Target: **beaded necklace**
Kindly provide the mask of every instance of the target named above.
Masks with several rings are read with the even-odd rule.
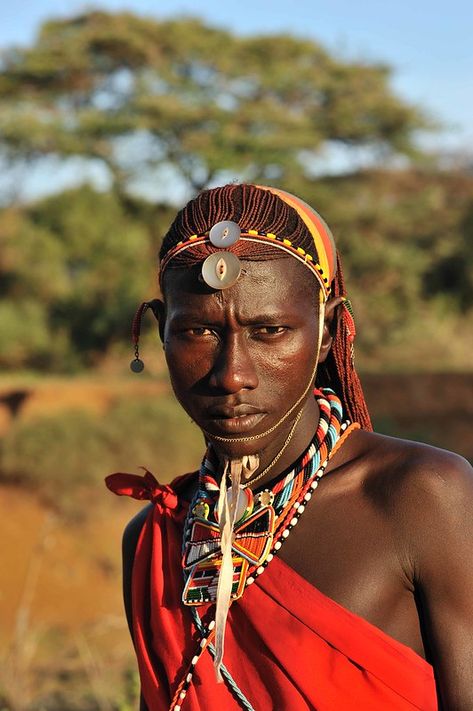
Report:
[[[253,493],[250,488],[242,488],[237,505],[237,513],[232,550],[232,560],[234,573],[231,600],[237,600],[264,570],[279,550],[298,521],[324,473],[330,458],[350,433],[360,425],[342,421],[343,415],[340,400],[331,389],[313,390],[321,413],[313,441],[292,469],[272,486]],[[203,460],[199,474],[199,485],[190,506],[184,526],[183,545],[183,564],[185,583],[182,602],[190,607],[199,638],[197,652],[188,665],[186,673],[177,688],[169,711],[179,711],[191,682],[196,664],[206,648],[215,659],[215,648],[212,643],[215,633],[215,621],[204,624],[197,611],[198,606],[215,602],[220,564],[220,532],[216,507],[219,489],[215,476],[218,463],[210,447]],[[242,707],[248,711],[255,711],[236,684],[223,663],[219,669],[227,685]]]

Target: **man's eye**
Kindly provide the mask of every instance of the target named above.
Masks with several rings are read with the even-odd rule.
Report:
[[[213,335],[213,333],[211,329],[204,327],[197,327],[195,328],[191,328],[186,331],[189,335],[199,337]]]
[[[256,334],[273,336],[271,335],[278,335],[286,331],[286,327],[282,326],[262,326],[255,329]]]

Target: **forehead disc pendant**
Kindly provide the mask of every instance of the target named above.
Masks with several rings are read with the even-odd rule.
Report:
[[[226,248],[236,243],[239,239],[241,234],[241,230],[238,224],[232,221],[222,221],[215,224],[210,230],[209,235],[210,242],[216,247],[221,248]]]
[[[214,289],[225,289],[233,285],[239,278],[241,271],[241,266],[240,261],[236,255],[230,252],[223,251],[214,253],[207,257],[202,266],[202,277],[206,284]]]

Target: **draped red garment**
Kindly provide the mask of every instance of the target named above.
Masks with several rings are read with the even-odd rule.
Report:
[[[264,572],[230,608],[225,640],[224,663],[238,686],[256,711],[275,709],[279,711],[349,711],[358,708],[368,711],[385,709],[436,711],[437,699],[432,667],[412,650],[318,591],[275,555]],[[160,486],[148,471],[144,477],[116,474],[106,478],[107,486],[117,494],[152,500],[154,504],[142,530],[137,546],[132,577],[132,608],[134,641],[139,667],[143,696],[150,711],[164,711],[168,709],[175,691],[198,649],[198,641],[189,610],[182,603],[183,576],[181,565],[182,530],[188,504],[178,496],[189,477],[181,477],[168,486]],[[211,656],[205,651],[195,669],[193,680],[182,706],[183,711],[233,711],[241,708],[224,682],[217,684]]]

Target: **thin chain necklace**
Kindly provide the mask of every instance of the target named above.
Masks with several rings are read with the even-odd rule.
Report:
[[[339,399],[330,389],[314,392],[321,413],[316,433],[309,447],[289,473],[279,478],[270,489],[253,492],[247,488],[243,489],[241,509],[234,530],[234,550],[233,565],[236,580],[232,590],[232,600],[237,600],[266,568],[298,522],[320,481],[330,458],[350,433],[360,425],[342,422],[342,407]],[[215,476],[216,458],[209,450],[203,460],[199,476],[199,487],[190,506],[184,527],[183,546],[183,566],[186,581],[183,594],[183,602],[190,606],[197,630],[200,635],[199,649],[192,659],[183,678],[176,690],[170,709],[179,711],[192,679],[194,668],[205,648],[215,657],[214,637],[216,624],[212,619],[208,625],[203,624],[197,611],[198,606],[215,601],[219,569],[220,530],[215,515],[215,503],[219,489]],[[228,671],[222,663],[221,671],[226,684],[245,710],[253,711],[253,707],[241,692]]]
[[[232,593],[232,599],[237,599],[243,592],[246,579],[254,566],[260,567],[268,555],[274,537],[284,518],[285,510],[290,508],[308,481],[325,462],[339,437],[343,415],[340,401],[332,390],[314,391],[319,409],[319,422],[312,442],[292,469],[274,483],[272,488],[254,492],[242,485],[239,495],[234,533],[236,543],[234,568],[238,583]],[[186,605],[200,605],[215,600],[219,571],[220,529],[217,510],[217,499],[220,492],[216,477],[216,470],[219,464],[215,454],[210,447],[203,461],[199,475],[199,487],[190,506],[184,530],[184,568],[187,579],[183,599]]]
[[[243,489],[248,487],[263,478],[275,465],[279,460],[289,444],[293,437],[294,433],[303,413],[303,407],[297,414],[293,424],[287,437],[282,447],[270,463],[266,466],[264,470],[256,476],[241,485]]]

